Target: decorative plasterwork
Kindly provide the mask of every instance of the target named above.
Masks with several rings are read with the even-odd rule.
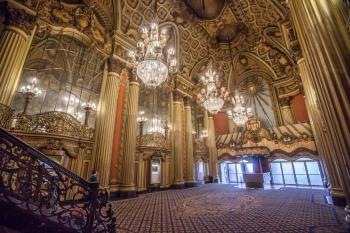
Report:
[[[59,33],[77,35],[77,37],[81,36],[83,40],[85,36],[85,42],[96,46],[96,47],[109,54],[112,48],[111,39],[111,22],[109,18],[102,9],[97,7],[97,3],[93,1],[85,1],[81,4],[72,4],[57,0],[49,0],[45,1],[33,0],[27,0],[23,2],[36,11],[39,19],[42,21],[38,22],[40,26],[51,26],[53,30]],[[110,5],[106,1],[107,6]]]
[[[246,124],[246,127],[244,131],[239,131],[232,134],[223,135],[217,136],[216,143],[219,155],[226,153],[233,155],[239,154],[246,149],[267,148],[270,152],[279,149],[289,153],[299,148],[306,148],[312,151],[317,151],[313,135],[310,124],[306,123],[270,128],[263,128],[259,120],[255,118],[251,118]]]

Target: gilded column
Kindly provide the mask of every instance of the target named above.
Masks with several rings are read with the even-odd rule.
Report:
[[[108,72],[107,76],[104,81],[105,82],[103,91],[101,93],[99,104],[100,105],[98,110],[99,112],[97,120],[96,129],[94,152],[95,156],[95,167],[99,174],[99,181],[100,185],[106,187],[109,185],[110,167],[112,157],[112,153],[114,133],[115,120],[116,114],[119,89],[120,78],[119,76],[121,68],[120,62],[112,58],[108,59]]]
[[[290,102],[290,98],[288,97],[280,99],[280,104],[281,114],[284,125],[291,125],[295,123],[294,116],[291,106]]]
[[[217,152],[215,136],[215,132],[213,116],[211,114],[208,118],[208,139],[207,139],[209,154],[209,181],[215,183],[219,182],[218,181],[217,159]]]
[[[309,116],[314,134],[315,140],[317,147],[319,153],[322,158],[326,168],[328,176],[329,181],[329,187],[332,198],[334,204],[339,205],[346,205],[345,198],[338,172],[338,168],[337,165],[332,157],[335,152],[336,151],[332,151],[332,145],[330,144],[331,140],[329,139],[327,134],[324,133],[324,121],[317,106],[317,100],[315,92],[311,83],[310,74],[304,58],[298,59],[298,64],[301,78],[302,80],[306,98],[306,102],[308,109]]]
[[[130,197],[136,195],[135,172],[136,147],[137,127],[138,102],[139,94],[139,83],[132,71],[130,69],[129,74],[129,89],[127,103],[125,123],[125,129],[123,153],[121,172],[120,188],[119,189],[122,196]]]
[[[0,103],[9,106],[15,93],[23,66],[25,58],[28,52],[35,26],[36,18],[33,14],[36,14],[27,8],[27,10],[15,8],[21,6],[18,2],[10,2],[1,2],[0,8],[1,12],[4,12],[5,18],[4,22],[5,26],[0,38]]]
[[[317,0],[289,0],[290,9],[305,60],[310,73],[310,79],[315,92],[320,113],[324,120],[323,130],[322,135],[329,140],[329,144],[333,153],[331,156],[338,168],[338,172],[346,199],[348,205],[346,209],[347,213],[346,221],[350,224],[350,210],[349,206],[350,202],[350,140],[350,81],[350,46],[349,33],[347,29],[341,9],[342,0],[321,1]]]
[[[186,167],[186,175],[185,182],[186,186],[190,186],[188,187],[194,186],[195,183],[193,169],[194,169],[193,162],[193,156],[194,158],[193,149],[193,145],[192,124],[192,115],[191,104],[190,100],[187,96],[184,100],[185,106],[185,132],[186,152],[186,160],[187,158]]]
[[[174,165],[174,179],[173,186],[176,188],[181,188],[184,186],[183,173],[183,151],[184,147],[183,143],[182,118],[182,112],[183,105],[181,97],[179,93],[175,92],[173,94],[173,107],[174,121],[172,126],[172,130],[174,137],[174,148],[173,146],[174,154],[174,159],[173,157]]]

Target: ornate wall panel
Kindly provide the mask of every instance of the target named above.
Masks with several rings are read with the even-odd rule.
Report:
[[[49,31],[44,30],[37,33],[34,39],[25,63],[20,82],[19,88],[24,85],[28,84],[32,78],[36,77],[38,81],[38,87],[42,93],[38,97],[34,97],[28,109],[28,114],[34,114],[55,111],[68,113],[78,120],[83,122],[85,117],[85,111],[82,104],[90,102],[97,105],[101,88],[104,58],[98,51],[91,49],[84,44],[72,37],[61,35],[51,35]],[[19,92],[15,97],[12,105],[16,112],[21,112],[24,104],[24,96]],[[95,111],[91,111],[89,125],[94,128]]]

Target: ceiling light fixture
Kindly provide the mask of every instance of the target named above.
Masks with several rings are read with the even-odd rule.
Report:
[[[166,33],[166,28],[160,29],[157,20],[157,0],[155,2],[155,20],[151,23],[150,28],[144,27],[141,30],[141,36],[142,40],[137,43],[137,47],[136,51],[129,51],[129,58],[131,62],[136,68],[136,72],[137,76],[141,79],[146,86],[150,88],[154,88],[161,85],[167,78],[169,73],[172,74],[176,73],[177,69],[176,70],[177,64],[175,53],[175,49],[173,48],[168,49],[166,56],[163,54],[163,50],[166,45],[167,38]]]

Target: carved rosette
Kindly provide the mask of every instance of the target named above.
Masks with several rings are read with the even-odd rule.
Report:
[[[1,12],[4,12],[5,18],[4,24],[10,26],[16,27],[20,29],[26,33],[28,35],[30,35],[32,30],[33,30],[36,23],[36,17],[26,12],[25,10],[16,8],[9,3],[8,2],[4,2],[0,4],[0,8]]]

